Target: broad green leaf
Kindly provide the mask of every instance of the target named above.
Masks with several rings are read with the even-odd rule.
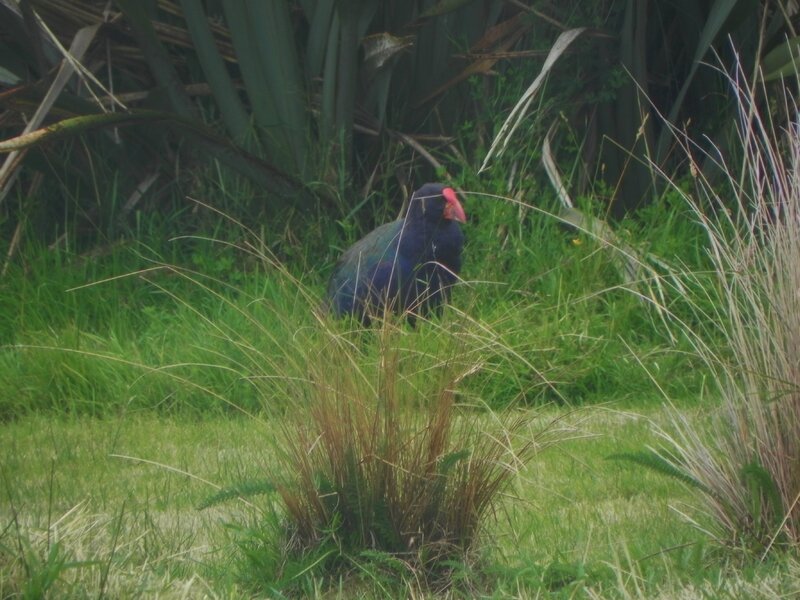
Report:
[[[338,27],[334,27],[334,8],[335,0],[319,0],[316,4],[313,14],[306,14],[309,25],[308,39],[306,49],[306,75],[308,79],[319,76],[322,71],[326,60],[330,37],[334,34],[334,30],[338,31]]]
[[[674,123],[678,115],[687,92],[702,61],[707,54],[716,38],[739,1],[740,0],[715,0],[712,5],[707,19],[703,27],[698,44],[695,50],[690,69],[675,100],[672,105],[667,116],[668,123]],[[660,135],[656,156],[656,162],[659,163],[663,159],[672,136],[672,132],[669,127],[664,127]]]
[[[616,97],[614,130],[609,132],[619,148],[612,144],[605,156],[621,153],[636,159],[627,162],[625,155],[612,158],[625,166],[622,172],[614,171],[612,176],[618,180],[616,203],[626,210],[631,210],[640,204],[655,188],[652,170],[647,167],[648,151],[654,144],[651,121],[645,118],[650,76],[648,61],[648,26],[650,22],[649,3],[629,0],[626,9],[623,29],[620,35],[620,61],[632,79],[618,89]]]
[[[234,499],[241,498],[247,499],[257,495],[261,495],[275,492],[277,487],[269,481],[263,480],[248,480],[235,483],[229,487],[223,488],[202,500],[197,507],[199,511]]]
[[[652,450],[646,451],[616,454],[606,457],[610,460],[623,460],[631,462],[647,468],[656,472],[669,476],[698,489],[708,492],[708,488],[685,470],[680,468],[673,462],[662,455]]]
[[[309,135],[308,116],[302,64],[297,53],[295,38],[288,3],[284,0],[273,0],[266,2],[259,0],[244,0],[248,19],[247,25],[250,29],[250,38],[255,43],[251,51],[257,52],[257,59],[262,71],[262,76],[272,97],[277,112],[278,122],[272,124],[272,128],[280,128],[292,158],[294,173],[304,173]]]
[[[336,106],[337,72],[339,61],[339,38],[340,26],[338,16],[334,16],[331,25],[322,77],[322,84],[320,114],[320,134],[321,142],[327,147],[335,138]]]
[[[440,475],[447,475],[456,464],[461,461],[470,458],[472,451],[469,449],[464,449],[452,452],[440,457],[438,461],[437,470]]]
[[[762,72],[765,80],[769,81],[790,76],[796,76],[800,67],[800,36],[786,40],[764,56],[761,63]]]
[[[312,14],[323,0],[298,0],[300,6],[303,11],[307,16]]]
[[[160,41],[146,7],[138,0],[116,0],[132,29],[133,33],[152,73],[158,84],[166,93],[171,109],[181,115],[192,115],[196,113],[195,107],[185,90],[183,85],[174,67],[171,57]]]
[[[197,55],[220,111],[221,117],[230,135],[239,143],[243,143],[246,138],[249,127],[249,117],[242,104],[222,58],[217,48],[207,17],[200,0],[180,0],[184,15]]]
[[[773,530],[783,518],[785,509],[781,497],[780,490],[771,473],[761,465],[757,460],[742,467],[741,476],[750,493],[750,501],[751,515],[756,523],[766,530]],[[766,500],[765,504],[761,500]]]
[[[337,7],[339,15],[339,25],[338,64],[336,68],[335,92],[334,135],[342,142],[342,151],[345,167],[348,171],[351,163],[350,148],[351,149],[358,76],[359,23],[361,19],[361,15],[358,10],[362,4],[357,0],[338,0]]]
[[[257,33],[251,28],[250,19],[244,2],[224,2],[222,4],[229,29],[252,114],[260,131],[269,133],[264,142],[268,159],[280,165],[286,164],[289,143],[282,128],[276,105],[270,92],[268,83],[261,68],[258,48],[253,37]]]
[[[351,163],[350,148],[351,150],[355,107],[355,103],[358,80],[358,15],[346,16],[340,15],[340,38],[338,56],[339,60],[337,68],[335,122],[334,134],[342,141],[342,151],[345,168],[349,171]]]

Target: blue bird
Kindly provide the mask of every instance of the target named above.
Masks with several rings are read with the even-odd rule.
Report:
[[[399,313],[408,312],[412,324],[415,315],[423,316],[432,310],[438,311],[442,302],[449,298],[449,289],[456,281],[462,262],[463,235],[459,223],[466,223],[466,216],[453,188],[436,183],[427,183],[412,194],[406,217],[381,225],[346,250],[335,267],[328,286],[327,293],[329,305],[336,316],[352,315],[367,325],[371,316],[380,315],[386,308]]]

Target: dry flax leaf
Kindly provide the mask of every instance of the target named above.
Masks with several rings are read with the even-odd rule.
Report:
[[[669,267],[661,259],[649,252],[641,252],[620,238],[606,222],[600,219],[587,217],[583,212],[575,208],[553,158],[550,143],[551,130],[545,137],[542,147],[542,163],[550,181],[562,205],[558,215],[559,220],[590,236],[615,252],[618,258],[619,269],[626,285],[633,289],[637,289],[641,299],[650,302],[657,310],[661,319],[666,319],[662,307],[666,304],[664,291],[659,273],[650,265],[654,264],[668,271]],[[674,337],[670,331],[670,336],[674,342]]]
[[[49,112],[53,105],[76,70],[74,63],[81,60],[95,36],[100,24],[95,24],[81,29],[77,32],[69,49],[70,61],[65,57],[62,61],[55,78],[40,104],[24,129],[22,135],[29,133],[39,127]],[[0,203],[1,205],[12,186],[17,176],[22,159],[27,151],[23,150],[10,152],[0,169]]]
[[[478,172],[483,172],[487,167],[491,158],[497,153],[498,157],[504,151],[514,132],[524,117],[531,102],[555,63],[577,37],[584,32],[587,28],[577,28],[562,32],[553,45],[545,61],[539,74],[514,107],[495,138]]]
[[[461,82],[476,74],[488,74],[497,62],[503,57],[506,52],[526,31],[529,27],[517,15],[489,29],[483,37],[472,46],[470,53],[481,53],[480,58],[472,62],[461,72],[437,88],[421,100],[417,102],[415,106],[421,106]],[[487,54],[486,50],[494,45],[498,43],[496,51]]]

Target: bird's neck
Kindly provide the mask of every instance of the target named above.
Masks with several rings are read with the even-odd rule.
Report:
[[[424,220],[413,222],[405,222],[401,233],[400,244],[400,252],[406,254],[418,254],[425,251],[429,248],[438,228],[438,224],[431,223]]]

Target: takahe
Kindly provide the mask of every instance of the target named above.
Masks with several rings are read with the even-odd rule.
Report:
[[[379,315],[386,308],[402,313],[408,311],[412,324],[416,315],[425,315],[431,310],[438,310],[442,300],[448,299],[450,287],[455,283],[462,261],[463,234],[459,224],[466,222],[466,215],[453,189],[440,184],[428,183],[419,188],[411,197],[406,217],[380,226],[358,241],[342,255],[330,279],[327,292],[332,311],[336,316],[351,315],[368,324],[371,315]]]

